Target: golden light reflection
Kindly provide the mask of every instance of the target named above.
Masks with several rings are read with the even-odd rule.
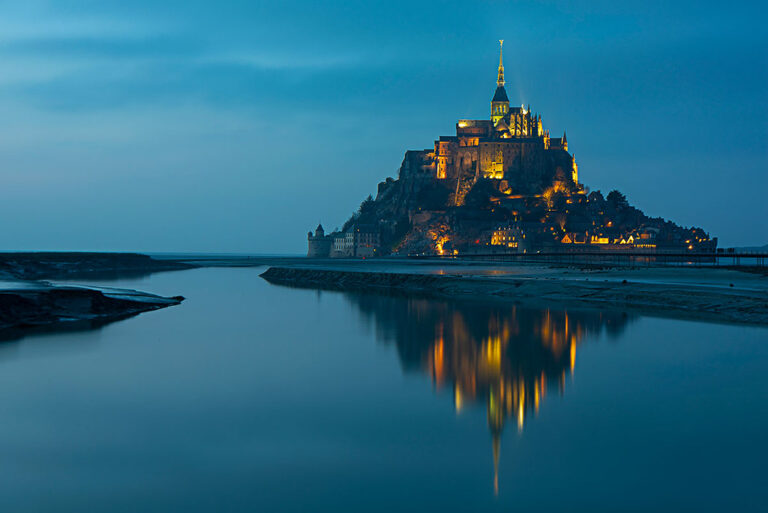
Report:
[[[518,433],[522,433],[531,414],[538,415],[543,422],[548,384],[556,384],[561,394],[565,392],[566,376],[573,376],[578,348],[589,337],[607,328],[612,334],[623,328],[629,318],[623,314],[532,309],[511,305],[492,305],[370,295],[350,295],[362,311],[373,316],[386,340],[395,343],[404,369],[420,371],[430,376],[437,390],[452,383],[454,408],[457,413],[481,406],[485,408],[493,446],[494,467],[493,488],[498,493],[500,442],[506,419],[514,419]]]
[[[570,370],[572,374],[573,372],[575,367],[576,355],[576,344],[575,339],[571,339],[570,354]]]
[[[436,342],[433,351],[434,373],[434,378],[435,382],[438,387],[442,383],[444,375],[444,342],[441,335]]]

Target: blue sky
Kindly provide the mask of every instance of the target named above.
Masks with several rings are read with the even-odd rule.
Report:
[[[510,100],[531,105],[554,135],[567,129],[569,146],[579,165],[581,180],[593,190],[619,189],[648,214],[707,229],[727,246],[768,243],[768,92],[768,18],[758,2],[646,2],[623,8],[623,2],[532,2],[144,1],[0,1],[0,249],[116,250],[299,253],[305,250],[305,233],[321,220],[328,229],[339,226],[381,179],[396,175],[404,150],[430,147],[437,136],[451,134],[457,118],[486,118],[495,85],[498,39],[505,39],[505,69]]]

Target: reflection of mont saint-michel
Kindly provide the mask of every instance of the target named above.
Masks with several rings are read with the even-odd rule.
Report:
[[[684,228],[659,217],[652,218],[630,205],[623,194],[615,190],[605,196],[599,191],[589,192],[580,182],[576,159],[569,152],[567,137],[552,137],[543,126],[541,115],[533,113],[530,107],[511,106],[505,87],[504,69],[500,53],[496,89],[490,103],[490,118],[477,120],[461,119],[456,123],[456,135],[439,137],[433,148],[406,152],[397,179],[389,178],[379,184],[376,199],[369,196],[341,228],[327,235],[322,225],[308,235],[308,257],[368,257],[391,254],[456,255],[486,253],[625,251],[648,253],[713,252],[718,242],[700,228]]]
[[[564,311],[531,309],[518,306],[479,304],[406,298],[372,294],[346,294],[347,299],[358,307],[362,314],[374,322],[379,340],[395,344],[404,370],[429,374],[437,388],[452,387],[454,406],[458,412],[470,404],[484,404],[492,437],[494,464],[494,488],[498,490],[498,464],[501,434],[507,419],[512,419],[521,432],[528,415],[538,413],[539,406],[553,390],[563,394],[569,375],[573,374],[578,346],[589,337],[595,337],[604,330],[610,335],[619,335],[631,319],[624,314],[593,311]]]

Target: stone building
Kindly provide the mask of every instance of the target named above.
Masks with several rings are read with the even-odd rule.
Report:
[[[530,248],[524,231],[521,227],[519,223],[511,222],[506,224],[498,226],[492,231],[491,236],[490,245],[508,248],[508,251],[522,253],[527,252]]]
[[[361,225],[352,225],[345,231],[336,231],[326,236],[321,224],[317,226],[316,233],[308,232],[308,249],[307,256],[314,258],[366,258],[378,255],[380,247],[380,236],[378,227],[374,225]]]
[[[355,256],[355,242],[354,233],[351,229],[345,232],[336,232],[332,234],[333,244],[330,256],[334,258],[347,258]]]
[[[369,258],[377,255],[379,251],[380,241],[380,235],[378,227],[373,225],[359,225],[354,227],[355,252],[354,256],[361,258]]]
[[[310,231],[307,236],[308,240],[308,248],[307,257],[319,258],[328,257],[330,253],[333,239],[329,236],[326,236],[322,224],[319,224],[316,229],[314,234]]]
[[[529,106],[512,107],[506,94],[502,56],[500,52],[496,91],[491,101],[490,119],[480,120],[460,119],[456,125],[456,136],[442,136],[436,141],[432,150],[410,153],[410,164],[437,179],[456,182],[453,205],[461,206],[467,192],[478,179],[484,178],[498,181],[499,188],[512,193],[525,194],[538,193],[555,179],[571,182],[572,186],[578,186],[578,172],[574,157],[569,154],[566,134],[561,138],[550,137],[549,131],[543,129],[541,115],[534,114]]]

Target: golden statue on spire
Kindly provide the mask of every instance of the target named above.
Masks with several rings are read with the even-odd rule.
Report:
[[[502,58],[503,43],[503,39],[499,40],[500,46],[500,55],[498,72],[497,85],[499,87],[503,87],[505,84],[504,76],[504,72]]]

